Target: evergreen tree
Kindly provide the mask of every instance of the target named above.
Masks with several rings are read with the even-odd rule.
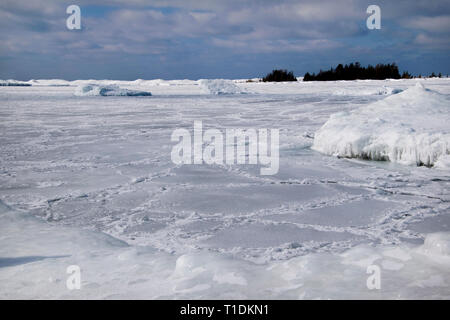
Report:
[[[410,79],[412,78],[411,74],[408,73],[410,72],[405,71],[402,73],[402,77],[400,78],[406,79]]]
[[[262,79],[264,83],[265,82],[273,82],[292,81],[297,81],[297,80],[292,71],[291,72],[287,72],[287,70],[273,70],[272,72]]]
[[[331,68],[328,71],[320,70],[318,75],[306,73],[303,81],[319,81],[342,80],[371,79],[376,79],[383,80],[388,78],[399,79],[402,77],[399,72],[397,65],[394,63],[385,65],[383,64],[378,64],[374,67],[369,64],[367,68],[360,65],[359,61],[348,65],[339,64],[335,69]],[[404,77],[410,78],[412,76],[407,72],[403,72]]]

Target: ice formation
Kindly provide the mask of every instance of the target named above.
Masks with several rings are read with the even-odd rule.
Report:
[[[98,85],[91,84],[87,85],[81,85],[77,87],[75,91],[75,95],[80,96],[151,96],[151,93],[146,91],[140,91],[125,89],[120,87],[116,85],[110,85],[104,86]]]
[[[391,161],[411,165],[421,165],[432,166],[438,163],[440,168],[447,167],[449,161],[443,161],[450,153],[450,104],[446,96],[434,91],[425,88],[418,82],[414,87],[409,88],[403,92],[350,112],[342,112],[331,115],[329,119],[315,134],[313,149],[326,154],[344,157]]]
[[[0,86],[31,86],[31,84],[22,81],[12,80],[0,80]]]
[[[199,85],[204,89],[206,93],[216,95],[231,94],[235,94],[246,93],[232,81],[231,80],[217,79],[203,79],[198,81]]]

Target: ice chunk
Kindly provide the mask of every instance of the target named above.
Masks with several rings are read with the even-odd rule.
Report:
[[[423,252],[431,255],[440,256],[446,256],[450,258],[450,233],[439,232],[441,233],[435,233],[427,235],[425,239],[424,245],[422,247]]]
[[[404,164],[433,166],[437,163],[440,168],[446,168],[447,158],[450,153],[450,104],[445,95],[426,89],[419,83],[403,92],[350,112],[343,112],[331,115],[329,119],[315,134],[313,149],[326,154],[344,157],[354,157],[375,160],[385,160]]]
[[[198,82],[201,87],[203,87],[204,91],[209,94],[219,95],[228,94],[236,94],[247,93],[238,86],[231,80],[217,79],[202,79],[198,81]]]
[[[70,86],[71,84],[71,82],[66,80],[60,79],[33,79],[27,82],[34,86],[42,86],[59,87],[63,87]]]
[[[0,80],[0,86],[30,86],[32,85],[26,82],[14,80]]]
[[[132,90],[121,88],[116,85],[110,85],[104,86],[98,85],[91,84],[87,85],[82,85],[77,87],[75,91],[75,95],[80,96],[151,96],[151,93],[146,91],[140,91]]]

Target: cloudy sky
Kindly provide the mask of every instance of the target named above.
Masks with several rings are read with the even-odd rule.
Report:
[[[358,61],[364,65],[369,64],[396,62],[402,71],[407,70],[414,74],[450,73],[450,0],[387,1],[373,0],[294,0],[168,0],[130,0],[126,1],[76,0],[0,0],[0,79],[12,78],[22,80],[43,78],[86,79],[152,79],[244,78],[261,77],[274,68],[287,68],[300,77],[307,71],[314,72],[342,63]],[[81,30],[67,30],[66,25],[66,9],[71,3],[81,7]],[[371,3],[381,7],[381,30],[368,30],[366,26],[367,8]]]

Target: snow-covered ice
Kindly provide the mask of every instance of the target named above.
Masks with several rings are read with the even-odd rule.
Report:
[[[450,156],[450,101],[447,96],[425,88],[420,82],[403,92],[352,111],[333,114],[330,118],[315,135],[313,149],[327,154],[345,157],[356,157],[377,160],[386,160],[406,164],[433,166],[438,162],[440,168],[447,168],[447,163],[443,157]]]
[[[286,298],[290,299],[365,298],[450,298],[449,252],[450,220],[450,173],[445,168],[450,161],[447,155],[436,156],[433,167],[404,165],[393,161],[369,161],[357,158],[333,157],[312,148],[330,117],[341,112],[342,119],[353,116],[356,122],[384,120],[396,134],[421,134],[443,138],[448,132],[445,123],[450,87],[448,79],[271,83],[231,81],[243,94],[212,94],[194,80],[145,80],[127,81],[105,80],[33,80],[30,87],[0,86],[0,298],[170,298]],[[280,168],[275,176],[260,176],[260,167],[251,165],[175,165],[170,160],[172,131],[179,128],[191,130],[196,120],[202,120],[205,128],[274,128],[280,130]],[[152,98],[112,96],[105,98],[73,95],[76,87],[88,85],[113,86],[129,90],[152,92]],[[79,264],[83,288],[71,291],[66,288],[66,267]],[[366,285],[370,265],[380,266],[381,290],[369,290]],[[396,94],[373,94],[384,87],[404,90]],[[438,152],[422,140],[421,152]],[[375,126],[361,126],[371,135],[378,132]],[[418,80],[426,89],[414,87]],[[392,108],[388,116],[382,110]]]

